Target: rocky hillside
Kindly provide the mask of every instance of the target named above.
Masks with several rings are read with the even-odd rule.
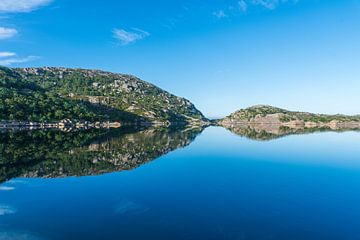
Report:
[[[243,124],[244,125],[257,125],[261,124],[286,126],[287,127],[294,128],[301,126],[309,128],[328,127],[334,129],[349,128],[347,129],[360,128],[360,116],[333,115],[317,114],[302,112],[296,112],[270,106],[263,105],[260,105],[240,110],[223,119],[217,121],[218,124],[227,127],[227,126]]]
[[[43,67],[39,68],[19,68],[13,69],[0,67],[0,120],[43,121],[55,121],[66,119],[97,121],[142,122],[182,123],[207,122],[206,118],[195,107],[191,102],[183,98],[175,96],[151,84],[130,75],[118,74],[96,70]]]

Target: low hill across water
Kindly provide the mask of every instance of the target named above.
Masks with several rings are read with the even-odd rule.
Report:
[[[278,125],[293,128],[299,127],[312,128],[326,127],[334,129],[347,128],[349,129],[354,128],[360,128],[360,116],[350,116],[338,114],[337,115],[315,114],[314,113],[290,111],[275,107],[264,105],[258,105],[248,108],[239,110],[224,118],[217,121],[217,124],[224,126],[237,125],[241,124],[246,125],[257,125],[261,124],[274,125]]]

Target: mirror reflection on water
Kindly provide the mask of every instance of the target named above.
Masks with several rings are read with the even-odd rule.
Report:
[[[272,126],[233,126],[226,130],[220,127],[171,129],[167,128],[148,128],[90,129],[82,131],[37,130],[31,131],[2,131],[0,137],[0,239],[218,239],[359,239],[360,205],[360,134],[354,131],[323,129],[291,129]]]
[[[77,176],[99,175],[100,174],[134,169],[167,153],[181,147],[189,145],[204,128],[173,129],[165,128],[146,128],[140,129],[122,128],[120,129],[91,129],[83,131],[79,130],[72,131],[46,130],[24,131],[9,131],[2,134],[0,139],[1,145],[1,154],[0,161],[2,169],[0,181],[4,181],[16,177],[38,177],[47,178]]]

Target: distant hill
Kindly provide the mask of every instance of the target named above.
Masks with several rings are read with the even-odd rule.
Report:
[[[248,108],[239,110],[228,116],[224,118],[217,121],[218,125],[226,126],[240,124],[261,124],[280,125],[292,128],[300,127],[313,128],[324,127],[328,127],[333,129],[348,128],[348,129],[360,127],[360,116],[335,115],[317,114],[302,112],[289,111],[284,109],[279,108],[265,105],[258,105]]]
[[[208,122],[202,114],[191,102],[183,98],[175,96],[151,84],[130,75],[118,74],[97,70],[93,70],[47,67],[35,68],[20,68],[12,69],[0,66],[0,120],[30,121],[39,122],[57,121],[65,119],[96,121],[115,121],[131,123],[141,122],[183,123]]]

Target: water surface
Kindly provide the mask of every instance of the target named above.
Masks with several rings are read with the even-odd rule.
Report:
[[[122,130],[90,130],[86,132],[20,132],[1,135],[0,155],[0,239],[142,239],[286,239],[360,239],[360,132],[320,132],[303,135],[292,135],[281,138],[273,138],[269,141],[237,135],[217,126],[204,129],[170,130],[166,129]]]

